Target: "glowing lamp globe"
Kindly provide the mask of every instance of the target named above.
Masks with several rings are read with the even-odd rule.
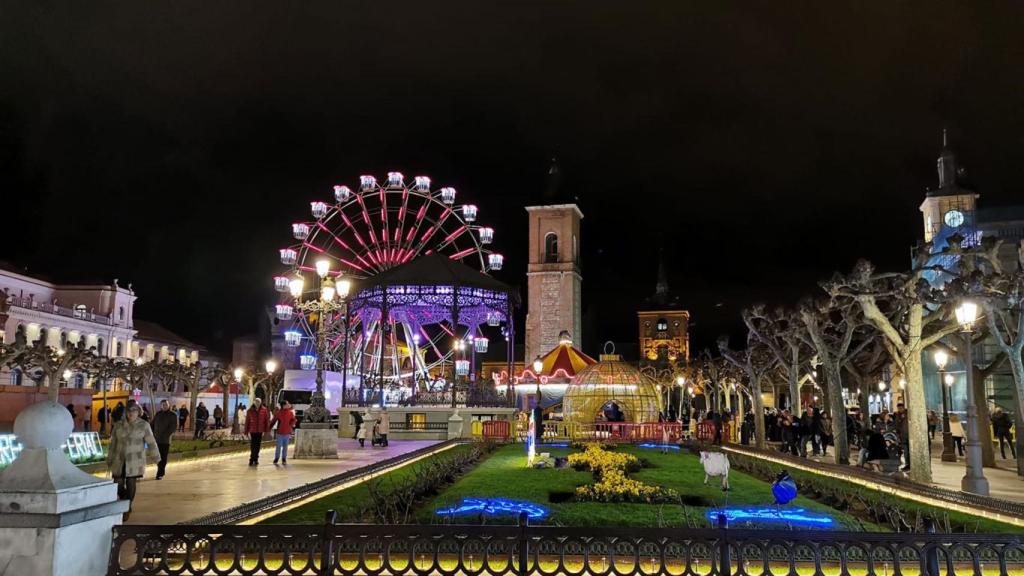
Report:
[[[388,187],[395,188],[401,188],[403,184],[404,179],[404,175],[400,172],[388,172],[387,179]]]
[[[305,240],[309,236],[310,230],[309,226],[304,223],[292,223],[292,233],[294,238],[298,240]]]
[[[456,192],[455,188],[449,187],[445,187],[440,190],[441,201],[446,205],[450,206],[455,203]]]
[[[324,278],[326,277],[330,270],[330,263],[327,259],[322,259],[316,261],[315,265],[316,271],[319,277]]]
[[[352,192],[350,188],[346,186],[342,185],[335,185],[334,188],[334,195],[336,202],[342,203],[348,201],[351,196]]]
[[[494,236],[494,232],[493,228],[487,227],[483,227],[479,229],[479,236],[481,244],[490,244],[493,240]]]
[[[428,192],[430,188],[431,180],[428,176],[415,176],[414,179],[414,190],[421,192]]]
[[[323,218],[327,214],[328,210],[328,206],[325,202],[319,201],[311,202],[311,212],[314,218],[319,219]]]
[[[376,186],[376,178],[372,176],[368,175],[360,176],[360,189],[364,192],[373,190]]]
[[[241,381],[242,378],[244,374],[244,370],[241,368],[236,368],[233,373],[233,375],[236,381]]]
[[[285,265],[290,266],[295,264],[297,260],[297,253],[295,250],[288,248],[279,250],[280,259],[281,263]]]
[[[324,302],[330,302],[334,300],[336,293],[334,282],[329,278],[325,278],[321,284],[320,292],[320,299]]]
[[[476,338],[473,343],[476,353],[485,353],[488,351],[489,343],[489,338],[481,336]]]
[[[955,381],[955,377],[951,374],[946,374],[944,378],[945,383],[946,385],[951,387],[954,383]]]
[[[350,292],[351,288],[351,281],[346,278],[340,277],[336,283],[336,291],[338,296],[343,299],[347,298]]]
[[[275,289],[279,292],[288,292],[290,279],[285,276],[275,276],[274,281]]]
[[[493,253],[488,255],[488,263],[491,270],[501,270],[503,266],[504,258],[503,254],[497,253]]]
[[[949,357],[947,353],[943,350],[937,350],[934,354],[934,361],[936,365],[939,370],[944,370],[949,361]]]
[[[285,332],[284,337],[287,347],[298,347],[301,342],[302,336],[301,332],[291,330]]]
[[[474,222],[477,218],[478,213],[478,209],[476,205],[468,204],[462,207],[463,217],[466,222]]]
[[[293,315],[293,310],[292,306],[285,304],[280,304],[275,306],[276,317],[280,320],[287,321],[291,319]]]
[[[265,364],[265,368],[267,373],[274,373],[277,368],[277,363],[274,359],[269,359]]]
[[[298,298],[302,296],[304,289],[304,282],[301,277],[297,277],[292,279],[289,283],[289,289],[290,293],[293,297]]]
[[[970,301],[963,301],[960,306],[955,309],[955,312],[958,323],[966,330],[970,329],[976,320],[977,318],[977,304]]]
[[[533,370],[535,374],[540,374],[543,369],[543,363],[539,356],[532,363]]]

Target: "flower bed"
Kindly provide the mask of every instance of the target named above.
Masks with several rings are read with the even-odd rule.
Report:
[[[627,472],[631,470],[638,471],[641,467],[640,459],[632,455],[610,451],[600,445],[595,444],[587,446],[584,452],[571,454],[568,463],[576,469],[587,467],[594,473],[595,483],[578,487],[575,492],[576,498],[580,501],[615,503],[620,502],[643,503],[658,503],[678,501],[679,495],[675,490],[658,486],[652,486],[628,477]]]

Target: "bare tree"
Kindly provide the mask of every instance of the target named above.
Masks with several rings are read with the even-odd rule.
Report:
[[[764,305],[757,305],[743,312],[743,320],[749,332],[772,353],[787,382],[791,409],[798,411],[800,407],[800,370],[807,360],[808,350],[801,337],[802,327],[797,314],[782,308],[777,308],[772,312],[766,312]]]
[[[0,360],[6,366],[19,369],[27,377],[34,381],[38,389],[46,386],[48,400],[55,402],[59,399],[60,383],[65,371],[75,372],[84,371],[95,352],[95,348],[86,348],[83,341],[61,349],[54,348],[46,345],[42,339],[38,339],[31,346],[18,341],[12,346],[4,346],[0,355]]]
[[[732,350],[729,346],[728,338],[722,336],[718,341],[718,347],[722,357],[741,371],[746,378],[753,405],[755,429],[755,445],[762,449],[766,447],[766,436],[761,383],[767,374],[775,365],[775,359],[771,354],[757,339],[752,333],[748,331],[747,346],[745,350]]]
[[[906,388],[911,465],[910,476],[913,480],[924,483],[931,482],[931,466],[923,374],[922,355],[927,348],[960,328],[951,315],[949,305],[942,301],[940,290],[929,284],[927,274],[953,274],[939,266],[929,264],[933,256],[930,244],[925,244],[915,251],[910,272],[878,273],[868,261],[858,262],[851,273],[844,277],[838,275],[823,286],[833,298],[850,298],[859,305],[866,320],[878,330],[892,362],[903,374],[907,382]]]
[[[835,463],[848,465],[850,455],[846,424],[846,413],[842,390],[842,367],[852,357],[868,346],[873,335],[866,334],[855,304],[848,301],[844,304],[834,299],[804,300],[798,309],[804,330],[803,337],[816,353],[817,360],[824,373],[823,395],[832,417]],[[855,338],[859,334],[862,341],[855,346]]]

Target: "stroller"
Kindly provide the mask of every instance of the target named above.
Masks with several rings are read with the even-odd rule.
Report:
[[[384,446],[384,437],[380,434],[379,429],[379,423],[375,421],[372,430],[371,442],[371,446]]]

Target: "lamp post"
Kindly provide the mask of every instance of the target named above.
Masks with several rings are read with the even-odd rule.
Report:
[[[316,388],[311,397],[309,409],[304,412],[303,425],[309,428],[326,428],[330,426],[330,415],[325,406],[323,370],[325,357],[327,353],[326,327],[327,321],[326,317],[343,308],[351,286],[350,280],[339,278],[337,282],[330,277],[330,261],[320,259],[316,264],[316,270],[319,281],[319,297],[307,300],[302,299],[305,293],[303,276],[299,275],[289,283],[290,292],[295,301],[295,307],[302,312],[316,315]]]
[[[947,378],[952,381],[952,376],[945,373],[945,369],[949,360],[948,354],[943,350],[939,350],[934,353],[934,360],[938,370],[940,381],[940,390],[942,394],[943,416],[942,424],[943,426],[943,448],[941,456],[941,460],[945,462],[956,462],[956,458],[949,421],[949,414],[947,396],[947,389],[948,385]]]
[[[532,364],[533,369],[536,381],[536,406],[540,407],[541,401],[541,392],[540,383],[541,373],[543,369],[543,362],[539,354],[534,360]]]
[[[966,470],[961,482],[962,491],[985,496],[989,495],[989,484],[983,473],[982,462],[982,450],[980,442],[981,432],[973,391],[974,387],[974,380],[971,336],[973,325],[977,318],[977,305],[969,301],[963,301],[955,311],[958,322],[961,326],[964,360],[966,375],[966,416],[967,420],[966,437]]]
[[[457,405],[457,389],[458,389],[460,373],[465,372],[468,376],[468,361],[464,359],[464,353],[466,345],[465,341],[457,337],[453,344],[454,355],[453,362],[453,376],[452,383],[450,387],[451,391],[451,407],[454,409]]]
[[[680,375],[676,379],[676,384],[679,388],[679,402],[677,411],[676,416],[678,421],[682,422],[682,411],[684,396],[684,389],[686,382],[685,377]]]
[[[232,411],[232,434],[237,434],[241,433],[240,426],[237,416],[239,404],[238,403],[238,395],[242,385],[242,379],[244,375],[244,370],[240,367],[234,369],[233,376],[237,384],[235,396],[235,402]],[[226,390],[224,390],[225,398],[226,399],[230,396],[230,384],[225,384]]]

